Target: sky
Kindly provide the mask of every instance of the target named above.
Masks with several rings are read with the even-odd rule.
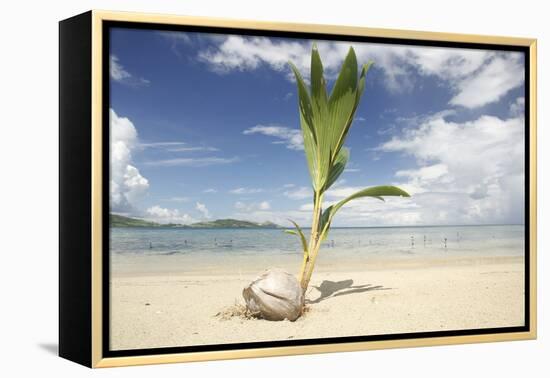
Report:
[[[309,76],[310,53],[313,41],[318,45],[330,90],[349,47],[354,46],[359,64],[375,62],[367,75],[365,91],[346,142],[351,152],[347,168],[325,197],[325,206],[338,201],[360,189],[376,185],[397,185],[411,194],[411,198],[387,198],[385,202],[370,198],[350,202],[335,216],[334,226],[380,226],[524,223],[524,163],[525,113],[524,54],[519,52],[263,37],[113,28],[110,37],[110,126],[111,150],[110,206],[113,213],[142,218],[161,223],[187,223],[224,218],[232,218],[289,225],[289,217],[306,227],[311,221],[312,191],[304,153],[299,121],[296,86],[287,61],[293,61],[305,77]]]

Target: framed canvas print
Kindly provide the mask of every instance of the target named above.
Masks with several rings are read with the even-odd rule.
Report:
[[[98,367],[526,339],[536,338],[536,41],[531,39],[388,30],[354,27],[277,23],[92,11],[60,22],[60,356],[90,367]]]

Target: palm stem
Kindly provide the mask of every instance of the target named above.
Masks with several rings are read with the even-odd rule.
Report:
[[[310,251],[309,263],[302,279],[301,284],[304,292],[304,294],[307,289],[312,276],[313,271],[317,256],[319,252],[321,243],[321,238],[317,238],[316,243],[315,243]]]
[[[323,76],[323,66],[316,46],[312,48],[311,71],[311,84],[310,89],[295,65],[290,63],[291,68],[295,74],[299,100],[298,104],[306,159],[314,192],[314,205],[310,239],[307,241],[300,227],[293,221],[296,228],[304,251],[304,255],[299,277],[299,281],[304,294],[307,290],[321,245],[329,231],[332,220],[337,211],[350,201],[361,198],[369,197],[383,200],[383,196],[398,196],[409,197],[408,193],[394,186],[377,186],[360,190],[329,206],[322,216],[322,205],[324,194],[337,180],[344,171],[349,159],[349,150],[343,146],[351,126],[365,86],[366,75],[371,63],[364,65],[358,79],[357,59],[351,46],[329,96],[326,90],[326,82]]]
[[[309,262],[309,253],[304,253],[303,259],[299,275],[299,282],[301,282],[305,274],[305,272]]]
[[[312,222],[311,231],[307,256],[303,262],[299,281],[304,292],[306,291],[310,280],[314,265],[315,258],[319,248],[319,224],[322,212],[322,205],[323,195],[316,191],[315,194],[314,208]]]

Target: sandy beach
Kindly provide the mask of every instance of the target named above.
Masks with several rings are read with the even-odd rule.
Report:
[[[180,272],[175,265],[165,265],[163,269],[145,269],[137,264],[131,268],[114,272],[111,278],[111,349],[115,350],[278,340],[319,338],[348,336],[518,326],[524,325],[524,262],[522,257],[499,256],[493,257],[474,257],[368,260],[336,266],[321,262],[315,271],[307,296],[308,311],[297,321],[272,322],[260,319],[220,316],[236,304],[244,304],[241,294],[243,287],[261,271],[257,264],[241,265],[237,273],[222,268]],[[290,261],[281,267],[293,273],[298,264]]]

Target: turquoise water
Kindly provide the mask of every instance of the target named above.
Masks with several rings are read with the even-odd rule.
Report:
[[[423,256],[445,256],[451,254],[455,256],[524,256],[524,225],[499,225],[493,226],[401,227],[375,228],[333,228],[322,249],[339,254],[353,254],[376,257]],[[206,256],[225,255],[234,256],[301,255],[300,244],[296,236],[285,234],[281,229],[212,229],[194,230],[190,229],[126,228],[112,228],[110,236],[111,257],[124,256],[129,258],[136,255],[156,257],[185,255],[190,256]]]

